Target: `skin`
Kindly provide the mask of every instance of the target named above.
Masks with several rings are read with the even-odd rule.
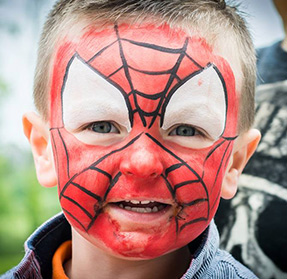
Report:
[[[215,213],[220,197],[230,198],[235,194],[239,175],[256,147],[260,136],[257,130],[251,130],[237,137],[237,114],[239,102],[233,72],[238,72],[237,60],[219,55],[199,37],[172,30],[168,26],[156,27],[151,25],[133,26],[120,25],[100,32],[91,27],[75,40],[62,42],[55,53],[50,95],[51,109],[50,123],[43,125],[42,121],[33,114],[25,114],[24,119],[24,131],[32,145],[39,182],[46,186],[51,186],[58,181],[60,201],[67,218],[73,227],[73,261],[67,264],[67,272],[74,278],[91,278],[92,270],[109,270],[104,272],[97,272],[97,278],[121,277],[126,278],[176,278],[184,273],[190,261],[190,255],[186,245],[204,231]],[[187,46],[184,55],[193,59],[182,60],[176,72],[179,78],[166,90],[167,79],[159,75],[133,75],[131,86],[146,94],[147,98],[141,100],[136,94],[136,99],[142,101],[138,107],[134,101],[127,101],[126,97],[133,89],[127,81],[128,72],[120,71],[112,75],[123,62],[123,55],[128,64],[137,69],[156,72],[166,70],[167,65],[175,66],[174,56],[149,48],[132,46],[123,41],[123,53],[118,52],[119,44],[95,58],[94,54],[119,38],[126,38],[141,42],[177,49]],[[153,201],[167,205],[164,210],[154,213],[138,213],[123,209],[116,205],[124,200]],[[100,101],[108,103],[103,108],[121,104],[113,110],[94,113],[92,107],[97,108],[97,101],[103,88],[112,95],[105,98],[107,92]],[[215,91],[219,96],[212,101],[216,106],[196,111],[197,107],[205,108]],[[163,101],[160,106],[152,97],[159,92],[163,92]],[[104,133],[98,131],[99,123],[114,128]],[[144,117],[141,111],[149,111],[152,117]],[[83,93],[88,103],[79,104]],[[55,165],[51,155],[51,145],[54,153]],[[196,113],[188,115],[191,106]],[[188,132],[187,136],[182,134],[182,129]],[[214,118],[218,119],[212,124],[208,124]],[[237,67],[234,71],[229,64]],[[118,102],[113,102],[114,97],[118,98]],[[78,189],[85,189],[85,194]],[[174,269],[172,263],[179,267]],[[194,92],[191,98],[189,92]],[[176,275],[170,270],[176,270]]]

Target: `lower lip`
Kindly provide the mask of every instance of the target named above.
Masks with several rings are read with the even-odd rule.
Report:
[[[116,205],[112,204],[108,204],[105,209],[104,211],[108,213],[114,220],[114,218],[119,222],[132,222],[136,224],[153,225],[157,222],[160,226],[161,221],[166,222],[173,216],[173,210],[172,206],[168,205],[163,209],[157,212],[145,213],[136,212],[128,210],[123,209]]]

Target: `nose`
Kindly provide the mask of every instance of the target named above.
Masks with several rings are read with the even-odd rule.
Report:
[[[163,171],[163,166],[160,155],[159,151],[155,145],[149,139],[145,138],[138,141],[134,143],[132,147],[129,151],[125,153],[124,157],[121,162],[120,166],[120,170],[124,175],[148,179],[155,178],[161,175]]]

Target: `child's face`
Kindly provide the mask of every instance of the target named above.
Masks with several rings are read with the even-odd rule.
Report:
[[[220,197],[221,185],[236,135],[238,103],[233,73],[227,61],[213,53],[212,48],[206,44],[203,38],[189,36],[182,31],[175,32],[166,26],[161,27],[121,25],[98,32],[94,28],[87,29],[77,41],[63,40],[55,56],[50,95],[51,103],[50,126],[59,187],[59,198],[65,215],[74,228],[91,243],[114,255],[133,258],[153,258],[182,247],[197,237],[208,225],[215,213]]]

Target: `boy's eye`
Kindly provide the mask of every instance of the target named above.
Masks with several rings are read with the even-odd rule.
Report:
[[[93,132],[100,133],[119,133],[119,130],[111,123],[107,121],[104,121],[100,122],[96,122],[91,124],[90,128]]]
[[[199,134],[197,130],[194,127],[186,125],[181,125],[172,130],[169,134],[169,135],[174,136],[178,136],[189,137],[194,136],[198,134]]]

